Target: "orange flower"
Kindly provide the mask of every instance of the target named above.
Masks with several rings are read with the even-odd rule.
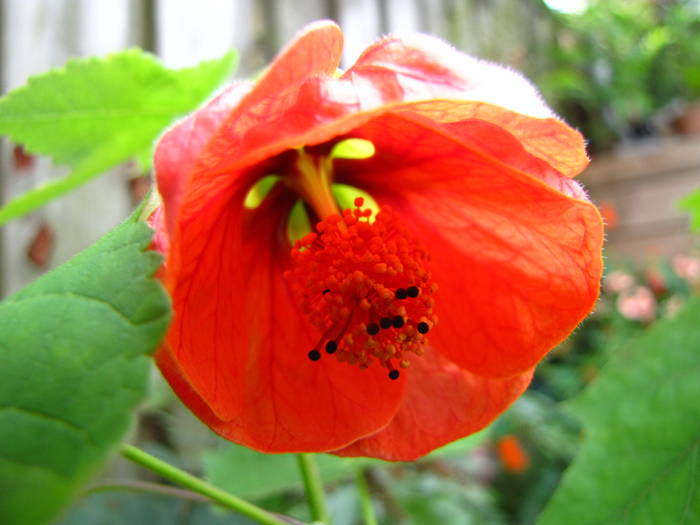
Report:
[[[498,456],[506,470],[513,473],[521,473],[527,469],[530,463],[529,456],[521,445],[517,436],[512,434],[508,434],[499,439],[497,446],[497,450]]]
[[[228,439],[265,452],[328,451],[398,460],[414,459],[439,446],[483,428],[524,391],[537,362],[587,315],[597,298],[601,268],[601,217],[572,178],[588,164],[581,136],[553,115],[530,85],[514,72],[464,56],[437,39],[422,35],[385,38],[370,46],[349,70],[337,76],[343,33],[330,21],[310,25],[276,59],[256,83],[236,83],[163,135],[156,149],[155,169],[163,206],[153,215],[157,248],[166,255],[161,277],[172,298],[176,316],[156,361],[179,397],[211,428]],[[360,199],[354,209],[340,211],[332,193],[332,183],[346,183],[370,193],[381,209],[375,221]],[[317,227],[293,248],[285,232],[291,209],[300,198]],[[270,173],[278,176],[277,182],[257,208],[245,207],[245,197],[257,182]],[[375,154],[342,159],[335,148],[350,137],[371,143]]]

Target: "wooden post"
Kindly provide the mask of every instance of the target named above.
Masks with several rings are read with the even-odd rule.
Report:
[[[141,48],[152,53],[156,53],[158,37],[156,19],[157,21],[157,5],[155,0],[142,0],[139,4],[142,23],[141,30]],[[134,13],[139,10],[134,9]]]
[[[0,95],[4,95],[6,91],[4,75],[4,64],[6,63],[5,48],[5,37],[6,33],[5,24],[5,0],[0,0]],[[6,139],[0,137],[0,205],[4,205],[6,201],[5,182],[7,174],[8,158],[8,154],[9,146]],[[5,242],[5,229],[0,226],[0,298],[4,297],[6,293],[5,288],[5,255],[6,251]]]

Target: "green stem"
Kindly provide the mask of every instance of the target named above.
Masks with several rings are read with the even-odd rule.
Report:
[[[211,503],[210,499],[198,493],[191,491],[157,483],[131,480],[109,480],[102,483],[96,484],[89,487],[83,491],[82,495],[87,496],[91,494],[107,491],[131,491],[158,494],[203,503]]]
[[[365,525],[377,525],[377,520],[364,471],[362,468],[356,468],[356,484],[359,496],[363,521]]]
[[[214,502],[246,516],[255,521],[264,525],[287,525],[286,523],[265,510],[220,489],[139,449],[130,445],[124,445],[121,452],[124,457],[158,474],[162,477],[178,484],[188,489],[205,496]]]
[[[330,518],[328,512],[320,473],[313,454],[306,453],[297,454],[299,468],[303,479],[308,502],[311,512],[312,520],[326,524],[330,524]]]

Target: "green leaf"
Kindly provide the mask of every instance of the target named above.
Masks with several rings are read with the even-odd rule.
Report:
[[[565,523],[588,524],[683,524],[700,523],[700,368],[700,299],[694,299],[673,319],[658,322],[651,330],[616,352],[599,377],[585,392],[571,403],[571,409],[584,423],[584,442],[580,452],[567,472],[558,490],[541,517],[538,525],[557,525]]]
[[[691,214],[691,229],[695,231],[700,231],[700,188],[698,188],[680,200],[679,204],[681,209],[687,211]]]
[[[195,67],[175,71],[166,68],[154,57],[137,49],[132,49],[99,58],[70,60],[63,68],[30,78],[27,84],[11,92],[0,100],[0,134],[7,134],[13,141],[24,144],[28,151],[51,156],[56,164],[69,164],[74,171],[66,176],[48,183],[17,198],[0,210],[0,224],[33,210],[50,200],[86,182],[100,173],[132,157],[150,156],[150,151],[157,136],[177,118],[193,110],[219,85],[230,75],[235,65],[236,55],[231,52],[219,59],[201,63]]]
[[[19,293],[0,303],[0,522],[16,525],[36,525],[48,521],[62,508],[81,485],[106,459],[129,429],[132,411],[145,395],[152,351],[161,340],[169,320],[169,302],[164,292],[152,276],[161,261],[159,255],[145,250],[151,239],[150,228],[132,218],[67,263],[37,280]]]

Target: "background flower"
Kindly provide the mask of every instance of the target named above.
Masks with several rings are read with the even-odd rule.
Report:
[[[621,314],[628,319],[649,322],[655,318],[656,310],[656,300],[652,291],[648,288],[644,286],[637,286],[621,293],[617,300],[617,307]]]

